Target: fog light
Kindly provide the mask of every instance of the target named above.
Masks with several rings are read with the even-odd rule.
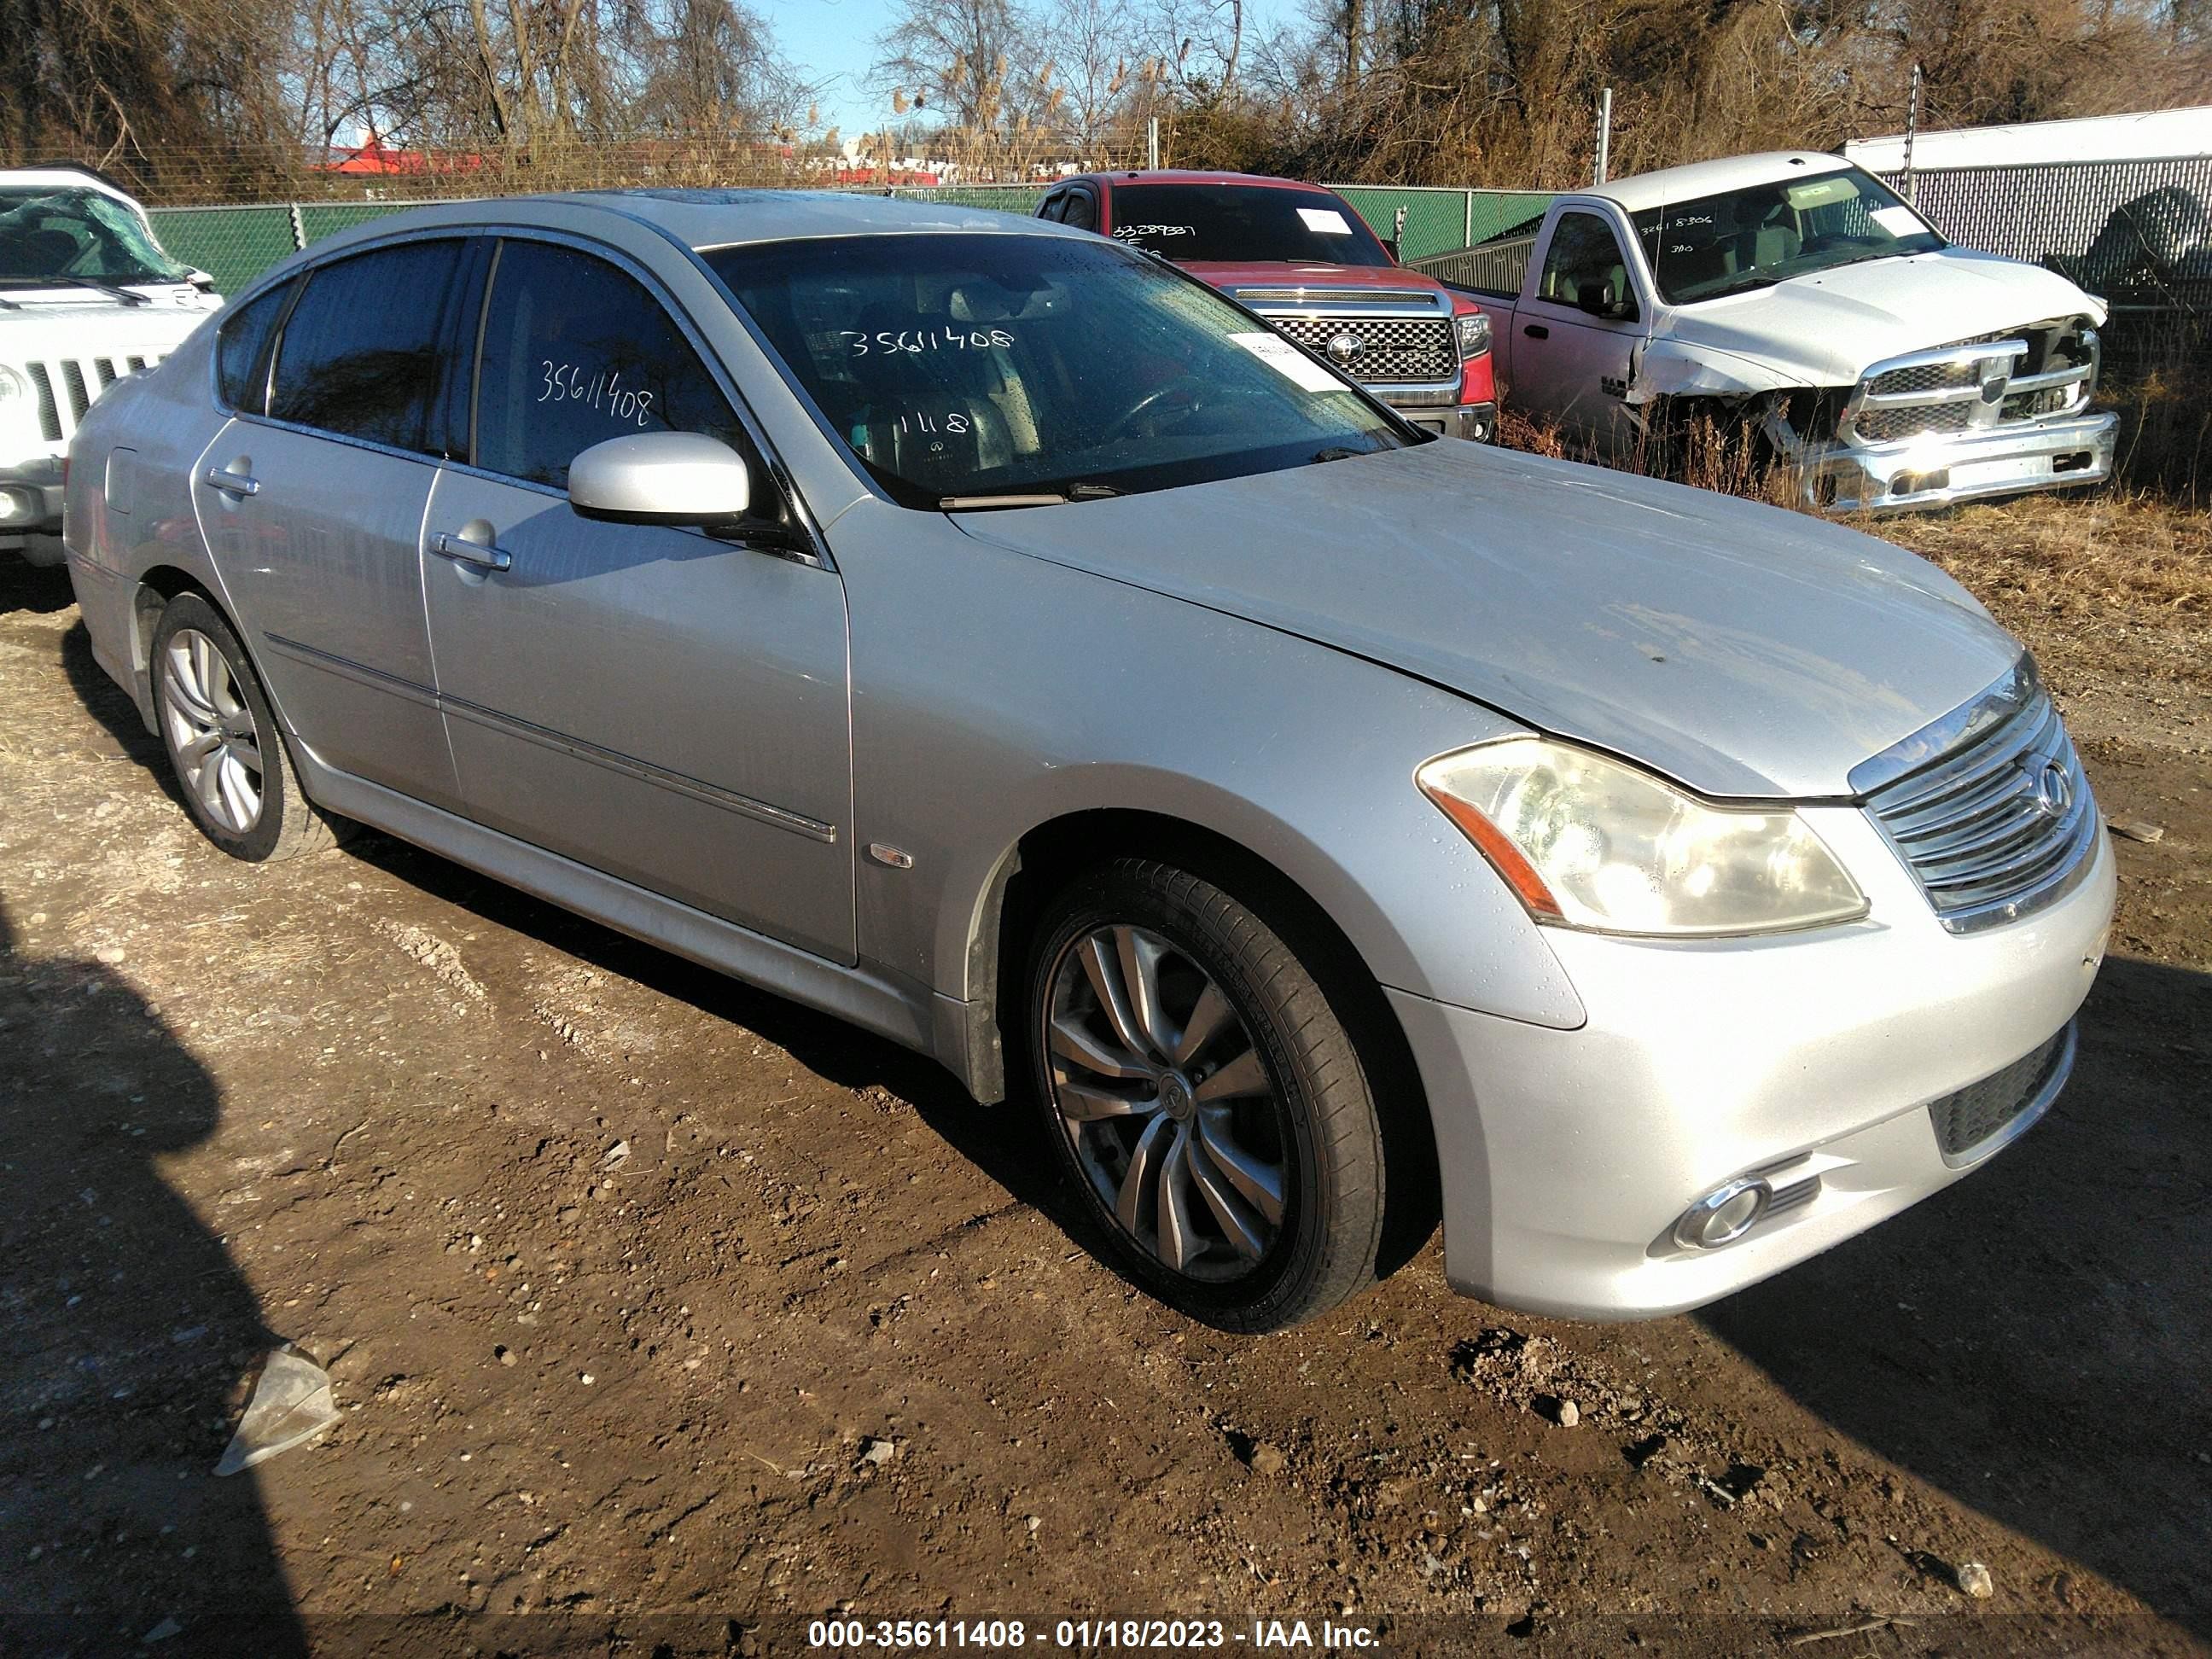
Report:
[[[1675,1225],[1674,1236],[1677,1243],[1688,1249],[1717,1249],[1741,1239],[1765,1213],[1773,1194],[1762,1178],[1733,1180],[1711,1192],[1690,1206]]]
[[[24,489],[0,488],[0,524],[9,524],[36,520],[43,514],[43,501],[40,494]]]

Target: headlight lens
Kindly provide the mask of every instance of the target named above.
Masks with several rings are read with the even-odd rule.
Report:
[[[1459,315],[1455,321],[1461,357],[1465,361],[1483,355],[1491,349],[1492,334],[1491,319],[1486,313],[1474,312]]]
[[[4,365],[0,365],[0,403],[28,397],[30,390],[27,381],[17,371]]]
[[[1864,896],[1815,834],[1786,806],[1750,810],[1714,806],[1638,769],[1571,745],[1529,736],[1480,745],[1431,760],[1415,775],[1419,787],[1496,866],[1539,921],[1617,933],[1668,936],[1716,935],[1799,927],[1856,918],[1868,908]]]

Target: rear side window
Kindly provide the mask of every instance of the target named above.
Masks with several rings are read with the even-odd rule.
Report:
[[[597,442],[638,432],[671,429],[703,433],[744,452],[742,429],[732,410],[669,313],[640,283],[601,258],[562,246],[514,240],[501,246],[486,308],[475,424],[475,465],[511,477],[563,489],[573,457]]]
[[[446,297],[459,265],[461,243],[448,239],[386,247],[320,268],[313,274],[279,340],[269,413],[276,418],[403,449],[422,450],[428,414],[439,380],[438,334]]]
[[[219,327],[216,366],[219,394],[225,406],[242,413],[264,413],[266,385],[261,372],[264,351],[295,285],[285,282],[269,290],[225,318]]]

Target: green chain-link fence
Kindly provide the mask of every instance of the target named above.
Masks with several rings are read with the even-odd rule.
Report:
[[[423,204],[413,202],[366,202],[151,209],[155,232],[174,258],[212,273],[220,293],[234,294],[278,260],[325,237],[386,215]],[[1537,192],[1349,185],[1336,187],[1382,238],[1391,235],[1399,208],[1407,210],[1401,257],[1410,262],[1449,252],[1482,240],[1545,209],[1551,197]],[[900,187],[896,196],[1029,215],[1043,198],[1043,185]]]

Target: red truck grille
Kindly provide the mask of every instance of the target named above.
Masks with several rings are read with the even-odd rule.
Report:
[[[1364,384],[1455,380],[1461,370],[1450,319],[1440,317],[1404,319],[1264,313],[1279,331],[1333,362],[1328,347],[1340,334],[1359,342],[1359,349],[1349,362],[1338,364]]]

